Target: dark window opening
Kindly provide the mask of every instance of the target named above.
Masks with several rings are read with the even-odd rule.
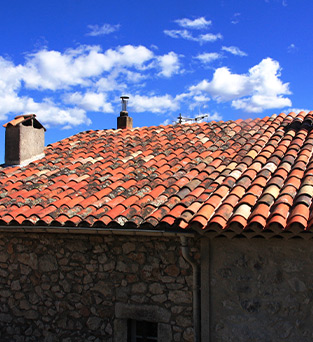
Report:
[[[21,123],[25,126],[33,126],[33,120],[29,119],[23,122]]]
[[[127,341],[130,342],[153,342],[158,341],[157,331],[158,329],[158,325],[159,324],[145,321],[128,320],[128,337]]]

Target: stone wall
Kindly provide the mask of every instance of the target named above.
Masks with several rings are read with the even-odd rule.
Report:
[[[222,342],[226,341],[233,342],[236,335],[235,342],[246,341],[268,341],[309,342],[313,341],[313,240],[293,239],[289,240],[275,239],[268,240],[260,239],[237,239],[229,240],[222,238],[212,240],[210,246],[211,312],[211,340]]]
[[[114,327],[125,329],[126,315],[133,315],[134,319],[146,314],[153,319],[162,319],[159,330],[161,335],[170,337],[167,341],[193,341],[192,318],[192,269],[181,256],[179,239],[175,237],[151,237],[137,236],[38,234],[4,234],[0,235],[0,341],[7,341],[117,341],[114,331]],[[199,258],[198,248],[193,247],[191,251]]]

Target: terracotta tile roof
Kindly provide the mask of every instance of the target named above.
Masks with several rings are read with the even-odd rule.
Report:
[[[222,233],[229,231],[262,233],[268,231],[289,232],[296,226],[302,232],[309,232],[313,224],[312,198],[313,194],[313,112],[307,113],[301,112],[298,116],[294,113],[275,115],[261,119],[203,123],[136,128],[131,130],[104,130],[83,132],[46,147],[45,157],[24,167],[0,167],[0,226],[41,226],[137,228],[176,230],[192,229]],[[22,117],[15,120],[28,120]]]

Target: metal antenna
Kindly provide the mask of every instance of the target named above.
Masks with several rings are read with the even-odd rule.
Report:
[[[180,124],[185,123],[189,121],[193,122],[197,122],[198,121],[209,117],[210,116],[209,114],[199,115],[193,118],[187,117],[183,117],[180,113],[177,119],[177,123]]]

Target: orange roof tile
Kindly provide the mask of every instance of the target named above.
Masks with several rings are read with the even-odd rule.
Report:
[[[303,112],[297,115],[293,113],[275,115],[261,119],[252,119],[222,122],[200,123],[138,128],[130,130],[110,130],[86,131],[47,146],[45,150],[45,157],[24,167],[12,167],[0,166],[0,225],[47,225],[103,227],[121,227],[128,222],[138,226],[148,224],[156,229],[159,224],[167,225],[167,230],[193,228],[209,230],[220,226],[221,232],[235,223],[245,230],[256,221],[263,230],[279,223],[283,232],[297,222],[308,232],[313,224],[312,198],[313,194],[313,114]],[[23,121],[33,119],[33,115],[18,117],[7,124],[14,125]]]

